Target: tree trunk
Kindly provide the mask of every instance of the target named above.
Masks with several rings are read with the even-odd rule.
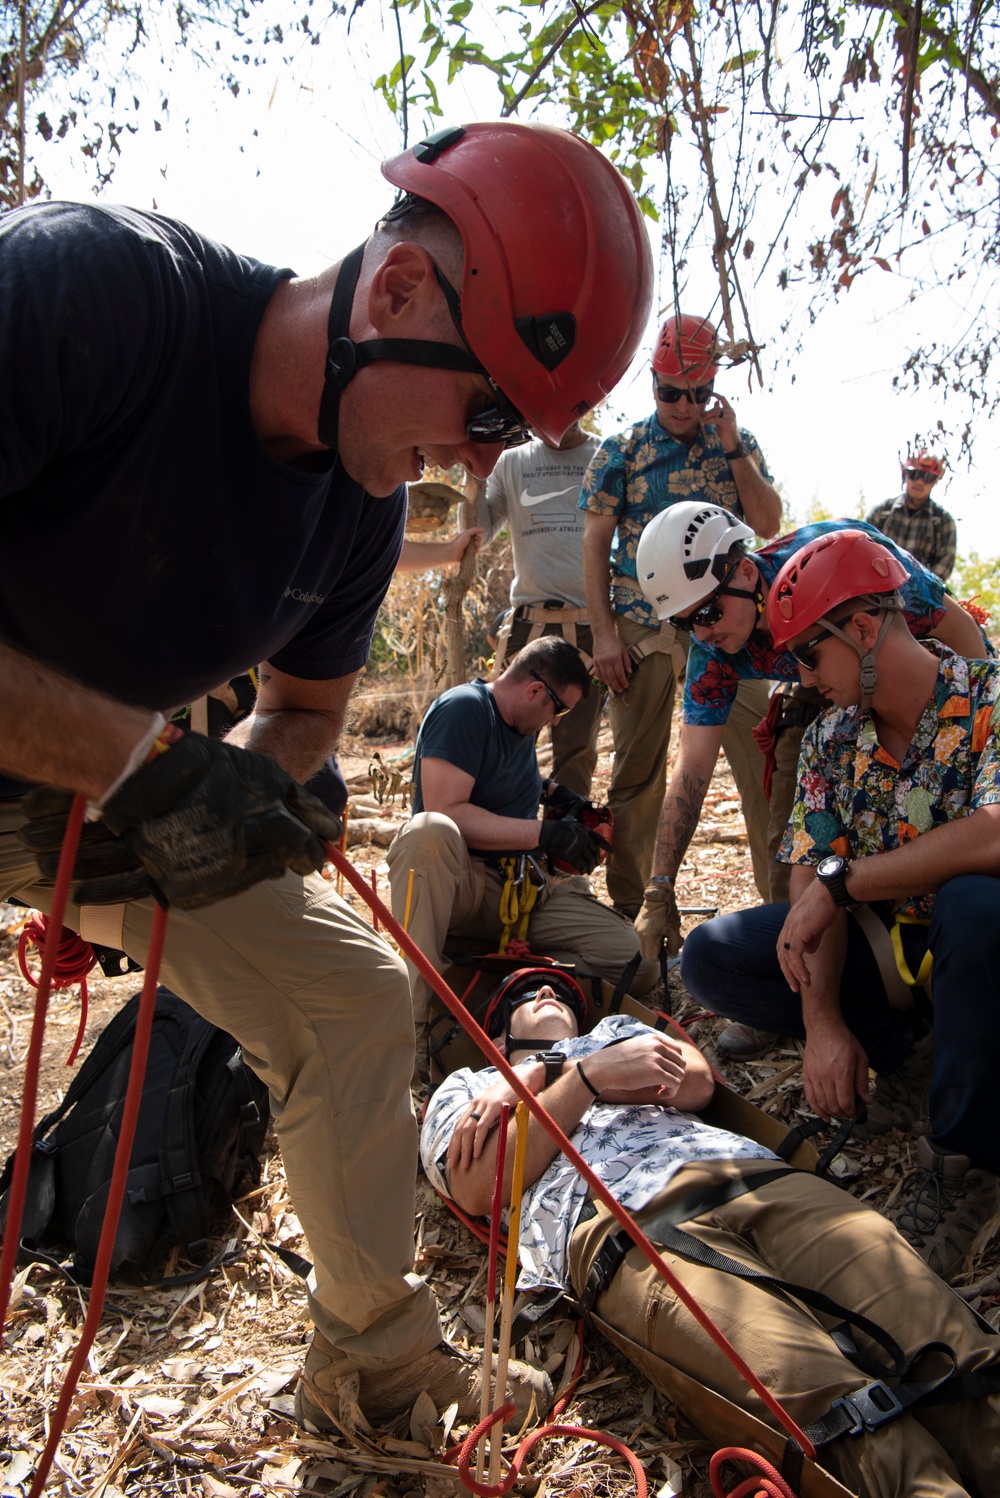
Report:
[[[467,681],[466,639],[463,612],[464,601],[476,575],[477,555],[474,546],[469,546],[455,575],[445,577],[442,589],[445,601],[445,638],[447,661],[447,689]],[[457,523],[459,531],[479,523],[479,514],[485,499],[486,484],[467,474],[465,485],[466,499],[458,508]]]

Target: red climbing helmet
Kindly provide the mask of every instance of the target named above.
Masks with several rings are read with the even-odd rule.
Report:
[[[937,480],[942,476],[944,468],[944,462],[942,458],[930,452],[926,449],[921,449],[917,454],[908,456],[904,467],[918,470],[930,480]]]
[[[707,318],[686,314],[679,314],[665,321],[660,331],[653,353],[652,368],[655,373],[670,379],[685,379],[694,384],[710,382],[719,370],[717,329]]]
[[[471,350],[506,397],[547,442],[557,444],[571,424],[606,397],[627,370],[645,330],[651,306],[653,276],[650,243],[638,205],[624,178],[595,147],[562,129],[504,121],[445,129],[382,165],[382,174],[400,190],[436,205],[458,227],[465,249],[460,301],[462,330]]]
[[[575,1013],[581,1034],[586,1026],[588,1010],[586,995],[574,978],[557,968],[543,967],[520,968],[502,982],[489,999],[482,1022],[483,1028],[491,1038],[510,1035],[511,1016],[517,1007],[535,997],[540,988],[547,985],[552,987],[558,999],[568,1005]]]
[[[894,592],[908,581],[908,573],[896,556],[866,532],[856,528],[836,528],[814,538],[788,558],[771,583],[766,604],[767,624],[775,645],[780,647],[849,599]]]

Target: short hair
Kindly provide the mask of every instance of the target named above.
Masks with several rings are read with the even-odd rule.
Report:
[[[562,687],[577,686],[585,699],[590,692],[590,677],[577,648],[559,635],[544,635],[524,645],[505,672],[515,681],[528,679],[533,671],[543,678],[548,685],[558,692]]]
[[[845,600],[827,610],[826,618],[848,618],[860,612],[866,612],[874,608],[883,609],[897,616],[907,629],[903,616],[904,602],[899,590],[892,590],[885,593],[868,593]]]

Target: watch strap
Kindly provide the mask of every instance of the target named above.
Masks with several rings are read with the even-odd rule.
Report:
[[[724,451],[724,455],[727,460],[734,460],[751,456],[749,448],[740,440],[732,451]]]
[[[553,1050],[537,1052],[532,1059],[543,1063],[545,1070],[544,1089],[550,1087],[560,1078],[566,1058],[562,1052]]]

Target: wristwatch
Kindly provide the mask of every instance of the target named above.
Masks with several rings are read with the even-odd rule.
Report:
[[[545,1068],[544,1089],[550,1087],[560,1078],[566,1057],[562,1052],[555,1050],[537,1052],[531,1059],[542,1062]]]
[[[740,440],[732,451],[724,451],[724,457],[728,460],[733,460],[743,458],[747,458],[751,456],[749,448]]]
[[[855,909],[860,902],[851,898],[846,887],[846,876],[849,866],[849,860],[839,855],[827,855],[816,866],[816,876],[829,892],[838,907],[849,911]]]

